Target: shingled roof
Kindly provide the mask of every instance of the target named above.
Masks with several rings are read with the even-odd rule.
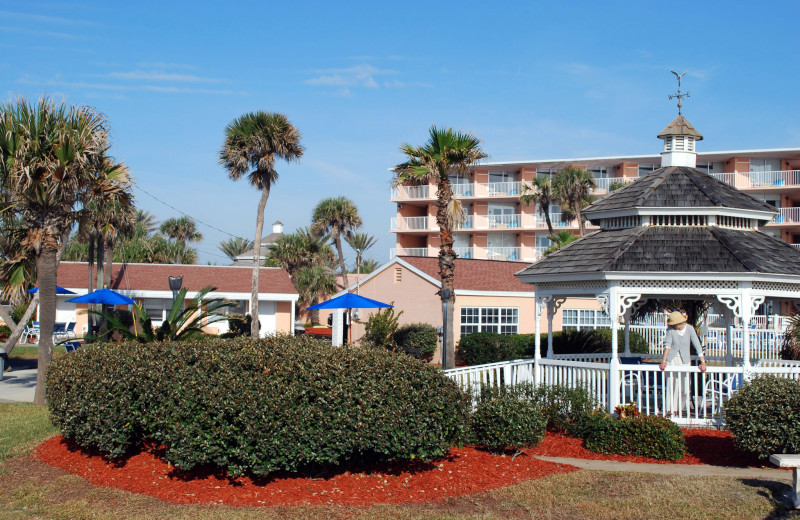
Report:
[[[516,276],[617,272],[706,272],[761,273],[800,275],[800,251],[780,240],[758,231],[733,229],[718,227],[684,227],[638,226],[627,229],[597,231],[562,248],[519,272]]]
[[[110,288],[116,290],[153,291],[168,291],[168,276],[183,276],[182,286],[191,292],[198,291],[208,285],[216,286],[218,292],[233,293],[251,293],[253,267],[216,266],[175,264],[118,264],[113,264]],[[287,272],[279,268],[261,268],[259,272],[259,293],[266,293],[296,295],[297,291],[294,287]],[[57,280],[59,285],[66,288],[87,288],[88,264],[83,262],[65,262],[59,262]]]
[[[698,141],[703,139],[703,137],[684,116],[679,115],[666,127],[656,136],[661,139],[671,136],[692,136]]]
[[[483,260],[471,259],[456,259],[454,285],[456,290],[467,290],[496,292],[534,292],[534,286],[523,283],[513,275],[518,271],[529,264],[524,262]],[[399,258],[428,275],[437,279],[439,270],[437,257],[418,257],[404,256]]]
[[[669,208],[688,207],[707,208],[712,207],[751,210],[775,213],[775,208],[697,169],[686,167],[664,167],[656,170],[631,183],[616,190],[587,207],[584,212],[589,220],[594,220],[593,214],[607,211],[638,208]]]

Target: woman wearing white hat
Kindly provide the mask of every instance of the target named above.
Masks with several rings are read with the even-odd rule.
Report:
[[[680,311],[674,311],[669,314],[667,321],[668,328],[664,340],[664,350],[660,368],[663,372],[667,366],[691,366],[691,345],[697,353],[700,361],[699,367],[701,372],[705,372],[707,368],[703,350],[694,327],[687,326],[687,319]],[[671,411],[678,413],[678,407],[688,410],[690,397],[690,384],[687,372],[684,377],[670,377],[671,383],[673,387]]]

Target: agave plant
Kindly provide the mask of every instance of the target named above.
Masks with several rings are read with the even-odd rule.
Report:
[[[205,295],[217,289],[212,286],[207,286],[197,293],[197,298],[186,300],[186,287],[180,290],[166,318],[160,327],[154,330],[151,322],[142,304],[138,303],[132,308],[133,328],[113,312],[93,311],[88,312],[102,317],[107,325],[98,335],[89,340],[107,341],[114,337],[146,343],[157,341],[184,341],[204,334],[202,327],[227,319],[227,315],[219,312],[226,308],[237,306],[236,302],[222,298],[205,299]]]

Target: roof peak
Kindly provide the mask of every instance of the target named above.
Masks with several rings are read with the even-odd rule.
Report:
[[[670,136],[692,136],[698,141],[703,139],[703,137],[684,116],[679,115],[657,135],[657,138],[664,139]]]

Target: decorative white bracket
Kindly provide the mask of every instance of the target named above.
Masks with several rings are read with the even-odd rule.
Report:
[[[552,297],[547,303],[548,309],[548,313],[550,316],[554,316],[562,305],[566,302],[567,298],[563,297]]]
[[[538,322],[542,315],[545,305],[549,305],[553,297],[551,296],[543,296],[539,297],[536,297],[535,306],[535,318]]]
[[[595,296],[596,300],[600,303],[603,310],[608,316],[609,314],[609,298],[607,294],[599,294]]]
[[[728,308],[733,312],[735,317],[741,317],[740,306],[740,297],[737,295],[717,295],[717,299]]]
[[[765,296],[761,295],[762,296],[754,296],[752,299],[752,304],[751,311],[750,315],[753,316],[755,315],[755,311],[763,304],[765,300]]]
[[[618,316],[623,317],[628,309],[641,299],[641,294],[618,294]]]

